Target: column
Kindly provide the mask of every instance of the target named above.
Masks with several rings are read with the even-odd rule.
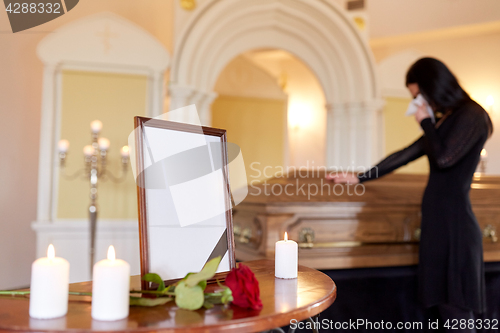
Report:
[[[204,126],[211,126],[212,116],[211,105],[217,96],[217,93],[213,92],[203,92],[197,91],[194,97],[194,102],[196,105],[200,119],[201,124]]]
[[[56,67],[50,64],[46,64],[44,69],[43,82],[41,117],[40,146],[38,184],[37,217],[37,221],[42,222],[48,222],[53,221],[52,210],[54,166],[55,161],[57,161],[57,156],[54,156],[54,152],[55,144],[54,140],[55,114],[55,100],[59,93],[55,91],[55,85]]]
[[[348,155],[349,153],[347,145],[347,139],[348,131],[346,131],[346,109],[343,103],[326,104],[327,112],[327,129],[326,138],[327,142],[326,147],[326,160],[328,168],[341,167],[345,167],[348,160]]]
[[[192,97],[195,93],[195,89],[185,86],[172,85],[169,87],[170,101],[170,111],[171,111],[193,104],[191,101]],[[191,120],[187,114],[180,112],[169,112],[168,117],[169,120],[178,122],[189,123]]]

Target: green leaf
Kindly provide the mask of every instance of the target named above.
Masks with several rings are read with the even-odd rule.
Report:
[[[198,273],[191,274],[189,275],[185,278],[185,282],[188,287],[192,287],[204,280],[206,281],[214,276],[217,270],[221,260],[221,256],[219,256],[215,258],[206,263],[202,270]]]
[[[202,307],[204,303],[204,294],[202,288],[198,285],[191,287],[186,285],[185,281],[180,281],[175,289],[175,301],[177,306],[184,309],[192,310],[196,310]]]
[[[215,305],[210,302],[206,300],[205,300],[203,304],[203,307],[207,308],[205,309],[210,309],[214,307],[214,306]]]
[[[197,284],[203,289],[201,290],[205,290],[205,289],[207,285],[207,281],[205,280],[201,281]]]
[[[147,273],[149,274],[145,274],[142,278],[142,280],[155,283],[159,285],[158,286],[157,291],[162,291],[165,289],[165,285],[163,280],[162,279],[158,274],[154,273]]]
[[[204,291],[206,287],[207,285],[207,281],[205,280],[203,280],[198,283],[198,284]],[[194,274],[198,274],[197,273],[191,272],[190,273],[186,273],[188,274],[181,280],[185,280],[190,276]]]
[[[134,297],[130,297],[130,306],[136,306],[151,307],[165,304],[173,300],[173,298],[168,297],[150,298]]]

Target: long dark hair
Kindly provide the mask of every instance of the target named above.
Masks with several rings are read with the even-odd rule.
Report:
[[[434,58],[426,57],[418,60],[411,66],[406,75],[406,85],[413,83],[417,83],[421,94],[435,111],[444,113],[448,110],[452,111],[472,99],[470,97],[460,85],[457,79],[444,63]],[[487,120],[488,131],[490,137],[493,131],[493,126],[489,115],[485,112]]]
[[[457,108],[465,102],[470,100],[469,96],[460,85],[457,79],[444,63],[434,58],[427,57],[420,59],[413,64],[408,71],[406,77],[406,85],[413,83],[417,83],[421,94],[436,111],[444,112],[446,110]]]

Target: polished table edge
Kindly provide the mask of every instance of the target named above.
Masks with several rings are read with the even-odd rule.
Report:
[[[337,295],[337,289],[333,280],[325,274],[314,269],[299,265],[299,272],[312,272],[326,276],[332,283],[332,289],[329,294],[309,304],[284,313],[276,313],[265,316],[261,316],[249,317],[205,325],[204,323],[187,327],[165,327],[167,328],[151,327],[128,328],[117,330],[97,330],[81,328],[69,328],[62,330],[27,329],[26,327],[2,327],[2,321],[0,316],[0,333],[7,332],[70,332],[74,333],[93,332],[160,332],[164,333],[173,332],[196,333],[204,332],[257,332],[285,326],[289,325],[291,320],[294,319],[298,322],[316,316],[333,304]],[[253,269],[254,265],[264,263],[269,265],[272,262],[274,266],[274,260],[267,260],[265,259],[246,262],[242,263]],[[84,282],[80,283],[75,283],[70,285],[70,290],[72,290],[71,286],[89,286],[92,282]],[[133,276],[132,278],[139,278],[139,276]]]

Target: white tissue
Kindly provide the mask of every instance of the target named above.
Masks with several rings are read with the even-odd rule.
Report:
[[[405,116],[410,116],[414,115],[417,111],[418,107],[424,104],[426,104],[428,113],[431,118],[432,122],[435,123],[435,118],[434,113],[433,111],[424,98],[420,93],[416,98],[411,101],[406,112]]]

